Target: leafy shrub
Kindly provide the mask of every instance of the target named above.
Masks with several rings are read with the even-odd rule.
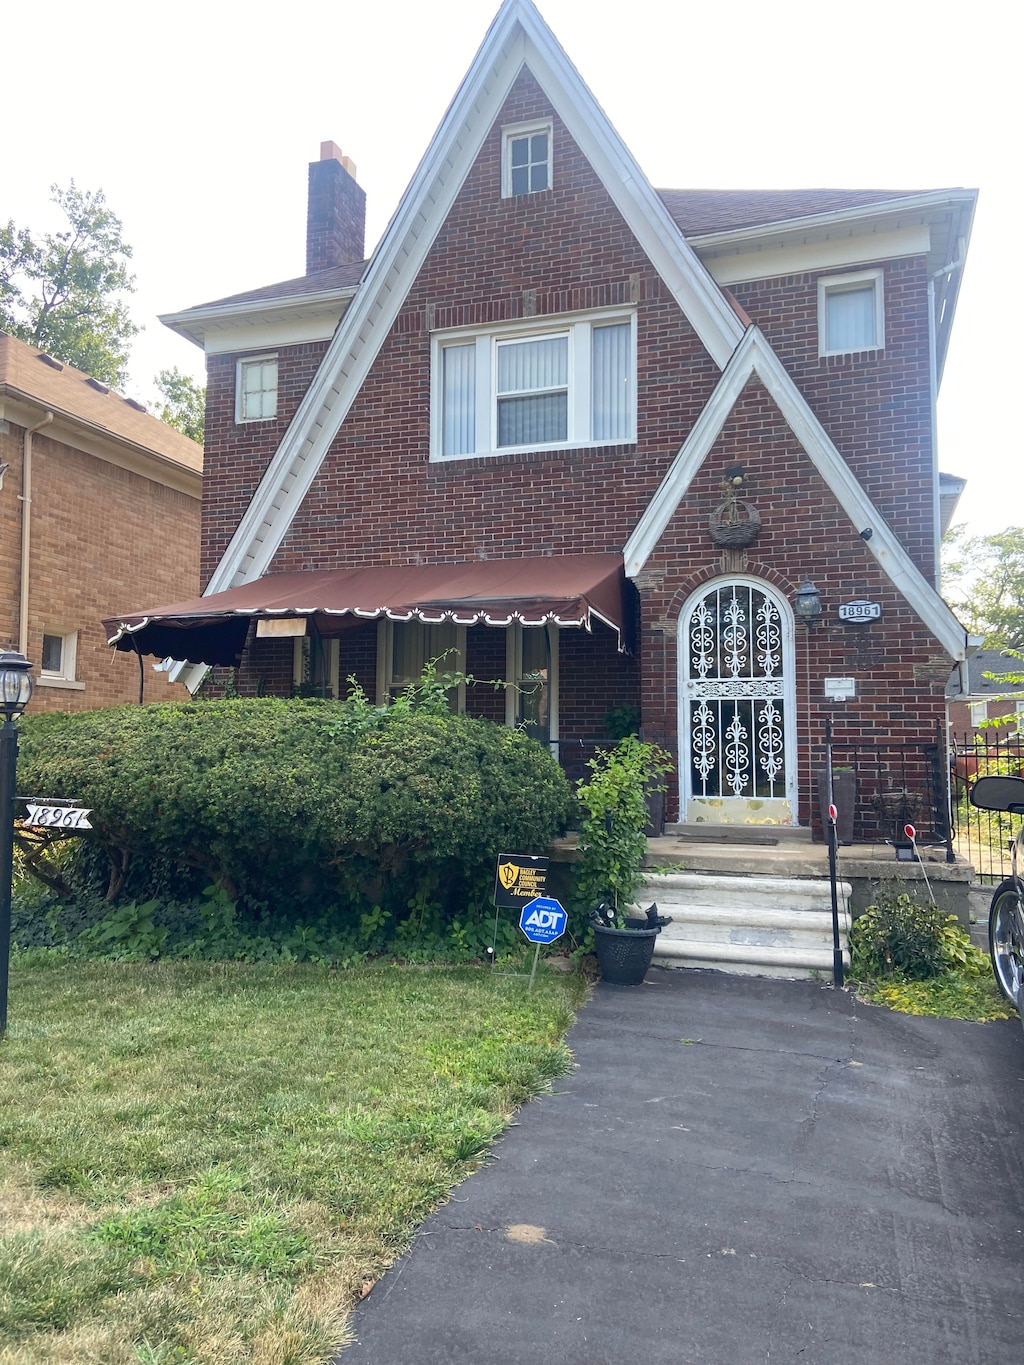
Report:
[[[645,828],[649,820],[646,793],[665,790],[662,778],[673,767],[669,755],[658,746],[627,735],[611,750],[600,752],[588,763],[593,775],[589,782],[581,782],[576,795],[584,813],[579,840],[580,860],[576,868],[575,883],[576,900],[585,908],[605,899],[617,908],[625,908],[633,899],[644,878],[641,866],[648,849]]]
[[[28,717],[22,722],[19,787],[53,796],[77,798],[92,810],[93,838],[105,850],[110,866],[106,897],[113,902],[128,883],[137,899],[145,900],[158,876],[167,895],[178,867],[183,901],[211,882],[250,916],[311,915],[337,904],[356,922],[375,907],[402,920],[412,905],[449,917],[488,893],[496,854],[506,848],[542,848],[564,827],[572,806],[568,783],[548,752],[520,732],[417,704],[414,696],[391,708],[375,708],[359,693],[345,702],[263,699],[176,704]],[[132,951],[147,952],[153,940],[147,929]]]
[[[927,980],[951,971],[974,975],[987,971],[987,956],[972,945],[968,935],[954,916],[945,914],[933,904],[919,905],[905,892],[885,892],[854,921],[851,931],[852,976],[861,980],[891,977],[912,981]]]

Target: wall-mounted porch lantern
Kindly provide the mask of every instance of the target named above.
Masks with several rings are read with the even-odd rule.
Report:
[[[822,614],[822,604],[820,595],[816,587],[806,576],[795,596],[794,604],[797,615],[804,623],[809,630]]]

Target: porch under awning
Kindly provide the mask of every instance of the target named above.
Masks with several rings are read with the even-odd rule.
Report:
[[[118,650],[213,665],[238,666],[252,619],[307,619],[314,633],[329,639],[361,621],[383,617],[393,620],[504,627],[514,622],[533,627],[549,623],[591,630],[594,618],[616,631],[620,653],[629,650],[627,599],[621,553],[472,561],[453,564],[366,567],[271,574],[219,593],[103,620],[109,644]]]

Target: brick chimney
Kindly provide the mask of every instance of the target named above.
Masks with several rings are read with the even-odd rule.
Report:
[[[306,258],[307,274],[363,259],[365,242],[365,192],[355,180],[356,168],[349,157],[344,156],[333,140],[321,143],[319,160],[309,164]]]

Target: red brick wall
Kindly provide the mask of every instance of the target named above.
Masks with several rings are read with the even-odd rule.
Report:
[[[353,564],[431,562],[530,554],[620,551],[717,383],[718,371],[570,136],[527,71],[519,79],[431,250],[392,330],[274,561],[274,570]],[[764,392],[751,385],[650,565],[665,574],[663,589],[643,593],[643,722],[649,734],[675,734],[675,623],[688,589],[722,568],[705,530],[726,464],[742,463],[766,527],[746,571],[768,578],[789,598],[807,572],[823,591],[830,617],[801,648],[802,784],[823,722],[821,679],[835,673],[864,680],[861,697],[835,714],[850,735],[924,735],[942,709],[940,651],[914,614],[902,604]],[[638,437],[636,445],[429,463],[430,330],[631,302],[638,316]],[[925,274],[922,260],[886,263],[886,351],[870,357],[818,359],[816,274],[736,287],[735,294],[776,347],[840,449],[925,573],[933,570]],[[324,349],[307,345],[281,351],[282,393],[276,422],[234,427],[234,356],[210,359],[203,573],[212,572]],[[635,699],[640,685],[636,663],[602,655],[598,638],[562,632],[561,709],[563,731],[595,727],[609,708]],[[554,117],[554,189],[543,194],[501,199],[500,126],[540,117]],[[882,602],[884,620],[856,638],[835,622],[837,601],[858,596]]]
[[[82,710],[138,701],[139,677],[137,657],[109,649],[100,621],[118,612],[188,598],[198,591],[200,501],[39,433],[33,436],[32,499],[28,657],[39,669],[43,633],[63,635],[78,631],[76,677],[83,689],[37,685],[30,710]],[[0,496],[0,638],[17,648],[19,635],[22,464],[24,429],[11,423],[9,434],[0,436],[0,458],[10,464]],[[153,658],[144,657],[146,701],[186,700],[187,689],[152,671]]]
[[[885,350],[819,358],[817,330],[817,280],[841,272],[823,271],[732,286],[734,295],[765,335],[862,485],[929,581],[935,580],[933,477],[929,367],[927,269],[924,257],[874,263],[884,271]]]
[[[895,589],[851,524],[760,383],[752,380],[652,556],[641,579],[644,724],[663,728],[675,750],[678,619],[690,592],[719,575],[741,572],[764,580],[791,602],[805,574],[811,576],[823,599],[823,620],[810,631],[797,622],[796,651],[799,748],[800,821],[809,820],[810,773],[822,760],[826,715],[832,715],[837,747],[867,747],[884,743],[931,743],[945,716],[944,688],[953,664]],[[724,553],[710,540],[707,517],[720,501],[725,469],[741,459],[745,476],[743,497],[755,506],[763,521],[760,537],[749,550]],[[839,603],[864,598],[882,604],[882,620],[865,627],[845,627],[837,617]],[[855,677],[858,698],[844,703],[824,701],[825,677]]]

